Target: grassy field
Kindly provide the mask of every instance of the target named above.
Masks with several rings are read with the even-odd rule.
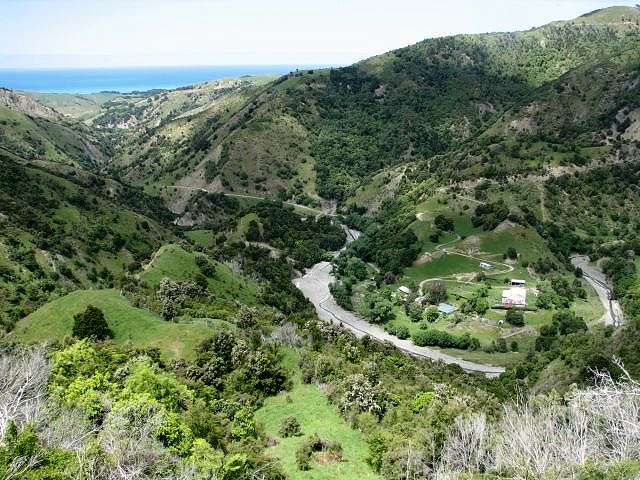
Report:
[[[169,244],[162,247],[158,250],[150,262],[139,277],[152,286],[156,286],[163,278],[167,277],[177,281],[185,281],[192,280],[200,271],[195,262],[196,253],[187,251],[175,244]],[[212,261],[216,266],[216,277],[209,279],[209,290],[220,297],[241,302],[247,304],[255,303],[258,289],[257,285],[236,274],[226,265]]]
[[[479,261],[459,255],[453,254],[444,254],[434,260],[426,262],[422,264],[412,266],[406,269],[404,273],[407,278],[416,282],[431,278],[447,276],[461,273],[480,272]]]
[[[197,230],[193,230],[185,232],[185,236],[195,243],[206,248],[210,247],[214,244],[215,238],[215,234],[212,230],[202,229]]]
[[[294,480],[365,479],[380,479],[366,462],[368,447],[361,434],[350,427],[340,416],[335,407],[331,405],[325,395],[314,385],[303,384],[300,379],[299,356],[295,349],[283,348],[282,364],[292,377],[294,386],[291,390],[265,400],[264,406],[256,412],[256,420],[264,426],[267,436],[277,439],[277,443],[266,451],[274,458],[279,460],[288,478]],[[309,471],[298,470],[295,460],[295,450],[306,438],[315,433],[324,439],[340,442],[343,448],[343,461],[320,464],[313,464]],[[301,425],[302,436],[281,439],[278,433],[283,419],[288,416],[295,416]]]
[[[16,340],[29,343],[60,341],[71,335],[74,315],[84,310],[89,305],[93,305],[102,310],[108,323],[114,334],[114,341],[118,344],[129,343],[137,347],[158,347],[167,358],[188,358],[192,355],[194,347],[215,329],[203,324],[178,324],[165,321],[150,311],[134,307],[117,290],[108,290],[84,290],[76,291],[45,305],[18,323],[12,336]]]
[[[278,459],[288,477],[293,480],[312,480],[348,479],[361,480],[379,478],[365,462],[367,455],[367,445],[359,432],[350,428],[315,385],[297,384],[291,391],[267,399],[264,405],[256,414],[256,419],[264,425],[267,434],[278,439],[278,443],[266,451],[274,457]],[[313,464],[309,471],[298,470],[295,460],[296,449],[306,438],[315,433],[324,439],[340,442],[343,448],[343,461],[321,464]],[[298,437],[280,438],[278,432],[283,418],[294,415],[299,421],[303,435]]]

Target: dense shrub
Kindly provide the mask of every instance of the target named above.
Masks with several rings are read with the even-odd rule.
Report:
[[[278,432],[280,436],[285,438],[290,437],[302,435],[301,428],[300,424],[295,416],[288,416],[283,418]]]
[[[74,320],[72,333],[74,337],[81,339],[85,338],[89,338],[97,340],[103,340],[113,337],[113,333],[109,327],[101,310],[91,305],[89,305],[84,311],[74,315]]]
[[[328,458],[323,458],[323,462],[325,463],[329,461],[338,461],[342,459],[342,447],[340,443],[322,439],[317,434],[313,434],[300,445],[296,451],[296,464],[300,470],[309,470],[311,467],[311,463],[316,455],[322,455]]]
[[[411,335],[415,344],[419,346],[435,346],[443,348],[453,348],[467,350],[474,350],[479,348],[480,344],[478,339],[467,334],[460,336],[455,336],[443,331],[432,329],[420,330]]]

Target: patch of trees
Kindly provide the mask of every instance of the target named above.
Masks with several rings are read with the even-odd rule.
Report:
[[[370,224],[360,237],[349,245],[346,253],[360,258],[366,262],[373,262],[385,272],[396,274],[400,273],[404,267],[411,265],[419,252],[418,239],[409,227],[415,218],[409,206],[405,206],[401,200],[385,200],[374,222]]]
[[[422,329],[413,333],[412,339],[415,344],[422,347],[429,346],[434,346],[444,348],[451,348],[465,350],[476,350],[480,348],[480,343],[478,339],[468,334],[465,334],[461,336],[456,336],[444,331],[433,329]]]
[[[452,219],[441,214],[435,217],[434,222],[435,227],[440,230],[450,232],[454,231],[454,223]]]
[[[573,312],[569,310],[562,310],[557,312],[553,316],[552,323],[548,325],[543,325],[540,329],[540,336],[536,338],[536,342],[535,347],[537,351],[541,351],[550,350],[556,343],[560,336],[565,336],[574,333],[584,332],[588,330],[583,318],[578,316]]]
[[[324,216],[317,218],[308,217],[304,219],[295,213],[293,207],[287,206],[281,203],[263,201],[250,208],[259,216],[262,226],[262,240],[284,250],[297,261],[300,267],[308,267],[321,261],[326,252],[338,250],[343,246],[346,240],[346,235],[341,226],[328,217]]]
[[[501,223],[509,217],[509,209],[505,203],[501,200],[491,203],[487,203],[481,204],[476,207],[475,212],[471,220],[474,227],[481,227],[485,230],[491,230],[497,227]]]
[[[280,367],[278,352],[267,347],[253,348],[244,340],[229,332],[221,331],[201,343],[196,350],[196,359],[193,367],[190,371],[191,376],[219,390],[225,388],[226,383],[231,382],[227,388],[233,388],[240,392],[256,395],[274,395],[285,388],[287,377],[285,371]]]

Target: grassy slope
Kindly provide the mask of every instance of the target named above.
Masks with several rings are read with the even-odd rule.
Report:
[[[50,121],[44,118],[32,117],[0,105],[0,146],[3,150],[11,152],[22,158],[44,160],[52,162],[85,167],[98,165],[104,161],[105,157],[98,147],[98,142],[88,130],[77,124]]]
[[[37,100],[42,103],[49,106],[59,112],[70,117],[82,120],[86,120],[97,115],[100,111],[103,104],[115,98],[119,94],[110,93],[74,94],[60,93],[32,93],[31,95]]]
[[[121,189],[115,182],[97,183],[95,178],[78,171],[73,182],[52,173],[13,162],[0,154],[2,173],[0,177],[0,202],[3,206],[0,218],[0,262],[11,274],[0,277],[0,319],[3,312],[20,307],[26,312],[16,312],[20,317],[47,301],[51,294],[49,277],[58,290],[54,294],[66,293],[79,288],[109,288],[109,277],[115,278],[135,259],[142,260],[153,253],[161,244],[174,239],[173,234],[157,221],[123,205],[117,194]],[[31,251],[43,275],[25,268],[26,262],[22,255]],[[114,249],[113,243],[118,237],[125,241],[123,246]],[[106,191],[116,197],[106,199]],[[104,228],[106,232],[95,233]]]
[[[363,480],[380,478],[365,461],[368,454],[367,445],[359,432],[350,428],[315,385],[301,384],[298,374],[294,374],[294,387],[291,391],[266,399],[263,407],[256,412],[256,420],[263,424],[267,435],[278,439],[278,443],[266,451],[280,461],[285,472],[290,480],[328,480],[332,479]],[[322,465],[314,463],[309,471],[298,471],[295,459],[296,449],[306,438],[315,433],[324,439],[340,442],[343,448],[343,460]],[[295,416],[301,425],[302,437],[279,438],[278,433],[282,420],[288,416]],[[297,371],[298,356],[292,351],[286,350],[285,362],[292,370]]]
[[[170,244],[161,247],[154,255],[151,261],[144,269],[139,277],[152,286],[156,286],[165,276],[176,281],[182,281],[193,280],[194,276],[200,271],[195,262],[196,252],[188,252],[178,245]],[[227,266],[218,262],[213,262],[216,266],[216,277],[209,280],[209,289],[218,296],[231,300],[237,300],[246,304],[256,303],[257,285],[235,273]]]
[[[11,338],[28,343],[59,341],[71,335],[74,315],[82,311],[89,305],[94,305],[103,311],[107,321],[114,334],[114,341],[119,344],[129,343],[137,347],[158,347],[169,358],[186,358],[190,357],[196,344],[213,331],[211,327],[200,324],[178,324],[165,321],[152,312],[134,307],[117,290],[81,290],[72,293],[45,305],[18,323]]]

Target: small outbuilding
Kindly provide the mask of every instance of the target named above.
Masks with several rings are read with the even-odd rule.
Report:
[[[411,289],[405,286],[400,286],[398,289],[399,292],[404,295],[408,295],[411,294]]]
[[[440,313],[447,315],[451,314],[456,311],[456,307],[452,305],[445,303],[440,303],[437,308]]]
[[[513,286],[523,287],[526,283],[526,281],[525,280],[515,279],[511,279],[510,283],[512,287]]]
[[[493,265],[489,263],[485,262],[480,262],[480,268],[484,270],[491,270],[493,267]]]

